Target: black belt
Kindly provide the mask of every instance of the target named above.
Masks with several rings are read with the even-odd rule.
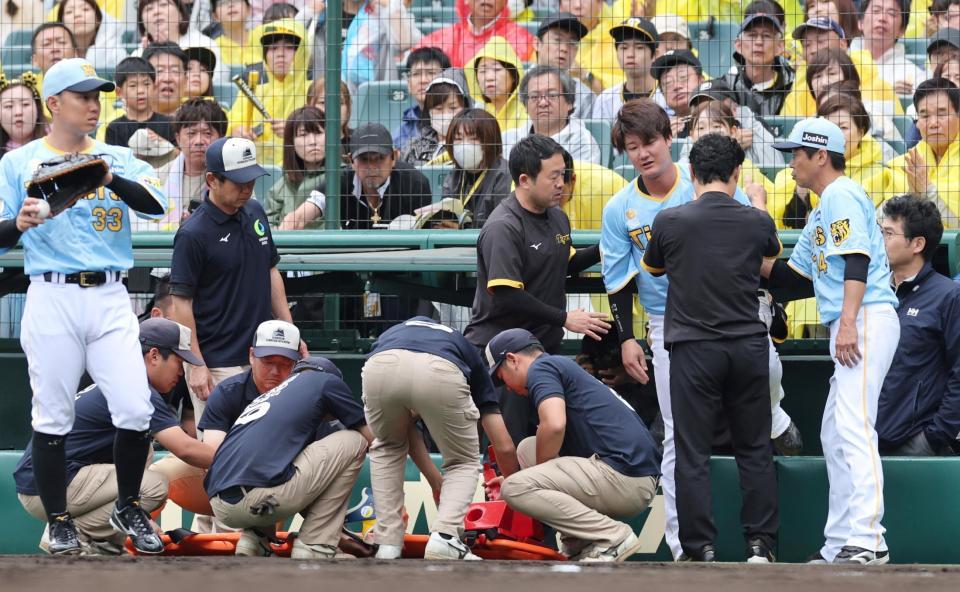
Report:
[[[71,274],[55,274],[63,276],[63,282],[69,284],[76,284],[83,288],[87,288],[102,285],[110,281],[115,282],[119,281],[120,277],[120,272],[116,271],[82,271]],[[43,277],[46,282],[50,282],[54,281],[54,272],[44,272]]]
[[[249,489],[242,486],[232,486],[220,491],[217,495],[223,502],[230,504],[236,504],[244,498],[248,490]]]

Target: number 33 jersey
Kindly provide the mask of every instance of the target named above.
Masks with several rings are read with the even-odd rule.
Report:
[[[41,274],[45,272],[70,273],[87,270],[102,271],[108,270],[121,271],[129,269],[133,264],[130,215],[132,211],[106,186],[99,189],[56,217],[47,219],[43,224],[24,233],[21,240],[25,250],[24,270],[27,275]],[[26,185],[41,162],[60,156],[63,153],[51,147],[45,139],[38,139],[6,154],[0,161],[0,199],[3,203],[1,216],[5,219],[15,219],[26,197]],[[96,141],[87,153],[101,155],[112,174],[140,184],[164,207],[164,213],[153,216],[136,212],[139,217],[147,219],[162,218],[168,206],[152,167],[134,156],[130,149]]]

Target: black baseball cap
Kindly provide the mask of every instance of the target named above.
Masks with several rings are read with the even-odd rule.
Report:
[[[724,78],[718,78],[703,82],[691,96],[689,100],[689,105],[693,107],[704,100],[719,100],[730,99],[736,101],[736,95]]]
[[[801,40],[808,30],[813,29],[828,31],[833,31],[838,35],[840,39],[845,39],[845,33],[841,25],[828,17],[815,17],[809,19],[804,23],[796,27],[792,33],[793,39]]]
[[[617,44],[628,39],[637,39],[650,44],[656,49],[659,40],[659,36],[655,25],[649,20],[645,18],[632,17],[615,26],[610,29],[610,34]]]
[[[363,123],[356,128],[351,137],[351,155],[355,158],[366,153],[375,152],[384,155],[391,154],[394,148],[392,136],[385,126],[379,123]]]
[[[937,33],[931,38],[926,50],[928,55],[941,45],[949,45],[960,50],[960,30],[953,28],[944,28],[937,31]]]
[[[335,376],[338,378],[343,379],[342,371],[328,358],[320,356],[311,356],[302,359],[294,366],[293,373],[297,373],[302,371],[309,370],[322,371]]]
[[[492,338],[485,349],[485,358],[490,368],[489,372],[494,384],[498,386],[503,384],[496,375],[497,371],[508,353],[515,353],[533,345],[542,346],[541,342],[530,332],[520,327],[503,331]]]
[[[246,184],[269,173],[257,164],[256,146],[253,142],[245,138],[227,137],[218,139],[207,148],[206,155],[206,165],[209,172],[219,174],[238,184]]]
[[[651,65],[651,75],[659,82],[662,76],[671,69],[679,65],[686,64],[694,67],[698,74],[702,75],[702,65],[698,58],[688,50],[672,50],[657,58]]]
[[[540,39],[549,30],[555,28],[559,28],[572,33],[578,39],[583,39],[590,31],[583,25],[577,17],[568,12],[561,12],[546,19],[537,30],[536,35]]]
[[[160,317],[154,317],[141,322],[139,329],[139,340],[142,345],[171,351],[177,355],[186,362],[192,365],[200,366],[204,363],[191,351],[191,330],[187,327],[171,320]]]

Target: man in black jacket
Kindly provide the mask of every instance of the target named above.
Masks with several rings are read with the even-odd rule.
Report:
[[[960,292],[960,284],[934,271],[930,262],[944,231],[940,213],[933,202],[905,194],[884,203],[883,237],[892,272],[891,279],[899,301],[898,313],[901,329],[900,341],[880,394],[876,427],[882,454],[894,456],[924,456],[953,455],[960,451]]]
[[[351,139],[352,170],[344,170],[341,175],[340,192],[340,218],[342,228],[367,230],[387,227],[391,220],[403,214],[412,214],[415,209],[432,204],[432,196],[430,184],[426,177],[409,164],[397,160],[392,138],[388,130],[380,123],[363,123],[355,130]]]
[[[784,44],[782,23],[772,14],[759,12],[747,16],[742,23],[740,32],[734,44],[735,49],[734,58],[736,65],[736,72],[725,75],[725,79],[738,96],[737,103],[748,106],[761,117],[770,116],[779,114],[795,81],[795,72],[784,57]]]

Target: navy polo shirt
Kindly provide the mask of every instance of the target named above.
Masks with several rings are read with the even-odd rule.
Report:
[[[352,430],[365,424],[364,410],[345,383],[334,375],[322,371],[304,370],[291,376],[277,387],[254,400],[238,418],[217,450],[212,464],[205,478],[205,490],[212,497],[233,486],[260,487],[272,487],[288,481],[294,474],[293,460],[309,445],[326,435],[327,415],[331,416]]]
[[[210,394],[201,419],[196,428],[201,431],[210,430],[216,430],[227,432],[248,405],[260,395],[252,376],[252,369],[228,378],[219,383]]]
[[[179,229],[175,236],[170,280],[172,294],[193,299],[193,312],[197,328],[196,335],[204,360],[209,367],[224,367],[248,364],[248,350],[258,324],[272,318],[270,271],[280,262],[264,209],[258,202],[252,199],[233,215],[226,214],[207,198]]]
[[[106,399],[98,386],[92,385],[78,394],[76,399],[74,424],[65,441],[66,475],[68,485],[83,467],[95,464],[113,464],[113,448],[116,430],[113,423]],[[154,409],[149,428],[151,434],[156,434],[169,428],[180,426],[179,420],[167,401],[152,386],[150,399]],[[38,495],[35,483],[32,462],[32,443],[27,445],[13,475],[17,492],[26,495]]]
[[[530,366],[527,377],[528,392],[536,407],[549,398],[562,398],[566,408],[566,427],[560,455],[589,458],[594,455],[620,473],[629,477],[659,476],[661,456],[651,435],[635,410],[614,391],[586,372],[574,361],[566,357],[541,354]]]

